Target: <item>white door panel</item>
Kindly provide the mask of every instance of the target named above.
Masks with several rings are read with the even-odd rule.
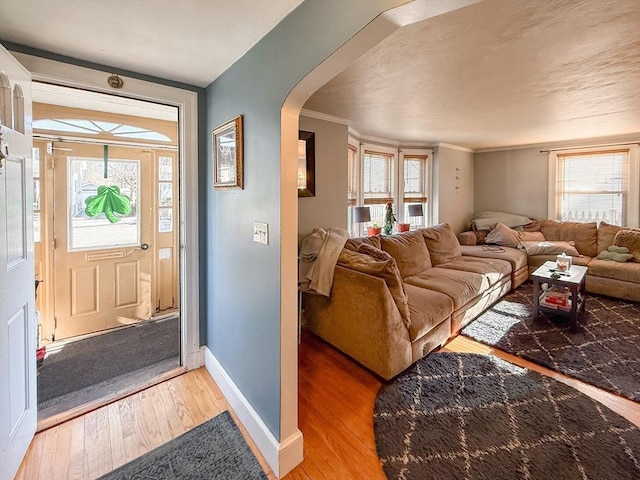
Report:
[[[32,202],[32,184],[31,79],[29,74],[0,44],[0,295],[0,480],[13,478],[34,435],[37,420],[35,351],[36,345],[36,332],[34,308],[34,276]]]

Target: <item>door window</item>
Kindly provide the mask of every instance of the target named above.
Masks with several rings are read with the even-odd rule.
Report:
[[[69,212],[68,233],[69,251],[92,249],[100,249],[127,246],[140,246],[140,217],[137,205],[139,196],[140,170],[139,161],[131,160],[108,159],[105,179],[105,163],[104,159],[68,157],[68,179],[69,193],[68,202]],[[99,194],[106,197],[100,201],[100,212],[94,216],[87,214],[87,199],[91,203]],[[127,214],[118,209],[119,200],[118,196],[127,199],[130,207]],[[99,187],[110,187],[109,192]]]

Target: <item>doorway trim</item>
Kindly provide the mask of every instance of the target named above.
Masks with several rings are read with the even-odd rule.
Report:
[[[107,81],[108,74],[103,71],[88,68],[21,53],[11,52],[16,58],[32,74],[32,80],[91,90],[108,94],[170,105],[178,108],[179,180],[180,196],[179,255],[181,337],[181,363],[188,370],[198,368],[203,365],[203,355],[200,348],[199,321],[199,289],[198,190],[198,96],[196,92],[129,77],[123,76],[124,86],[117,91],[109,87]]]

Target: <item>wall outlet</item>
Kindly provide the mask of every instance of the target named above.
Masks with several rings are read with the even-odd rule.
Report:
[[[253,222],[253,241],[259,243],[266,245],[268,245],[268,224],[261,222]]]

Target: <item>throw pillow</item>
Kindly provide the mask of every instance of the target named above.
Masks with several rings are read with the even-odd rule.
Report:
[[[536,241],[540,242],[545,240],[543,234],[540,232],[533,232],[517,231],[510,228],[506,225],[502,223],[498,223],[493,230],[488,233],[486,237],[486,244],[493,244],[515,248],[517,248],[520,242],[525,241]]]
[[[614,252],[607,250],[603,250],[597,257],[597,259],[602,260],[613,261],[623,263],[633,259],[633,255],[629,253],[620,253]]]
[[[362,244],[359,248],[363,251],[355,251],[345,248],[342,251],[338,260],[338,264],[344,267],[381,278],[384,280],[397,306],[404,323],[409,329],[410,325],[410,316],[408,302],[402,279],[394,258],[389,254],[367,244]]]
[[[614,239],[614,245],[627,247],[633,256],[635,262],[640,262],[640,229],[624,229],[619,231],[616,235]]]
[[[431,264],[435,266],[451,261],[462,256],[459,240],[448,223],[444,223],[421,230],[424,237],[423,243],[426,242],[426,247],[431,258]]]
[[[526,251],[527,255],[556,255],[564,253],[570,256],[574,256],[578,257],[582,256],[570,242],[552,242],[546,241],[540,242],[524,241],[520,243],[520,248]]]
[[[379,236],[373,236],[371,237],[362,237],[350,239],[346,241],[345,248],[350,250],[357,251],[361,244],[367,244],[379,249],[380,247],[380,240]]]

